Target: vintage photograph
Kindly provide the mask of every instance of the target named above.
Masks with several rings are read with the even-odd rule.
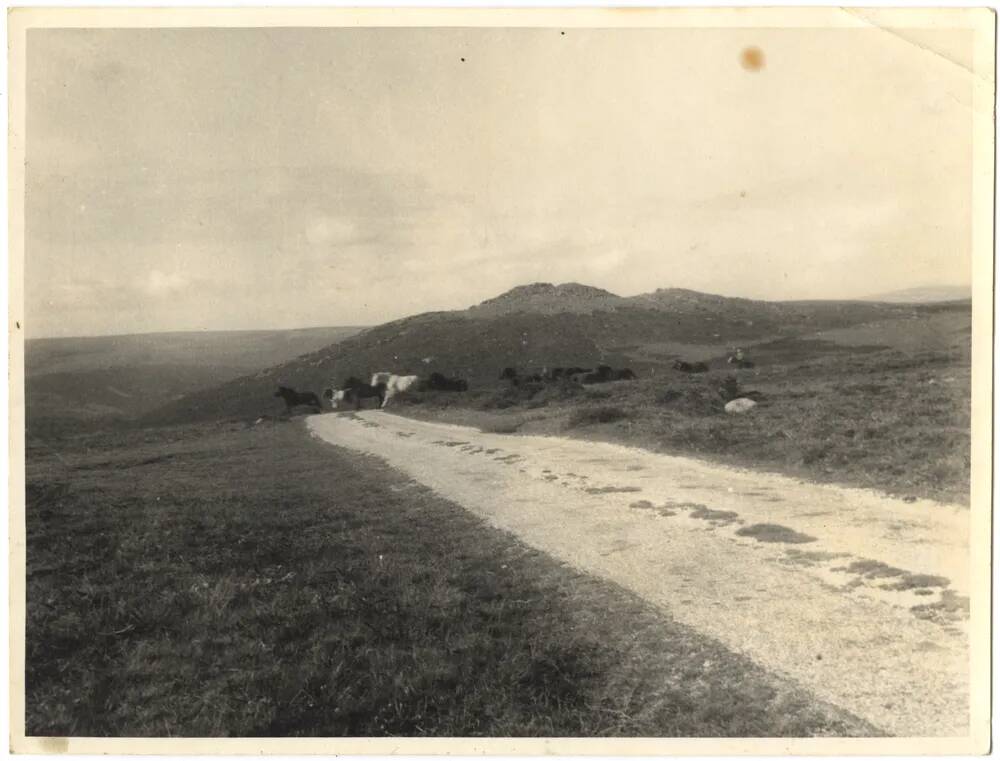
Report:
[[[994,15],[985,9],[858,12],[819,8],[756,10],[15,11],[11,17],[11,742],[25,752],[175,752],[195,738],[215,738],[210,750],[378,752],[460,751],[560,752],[532,740],[585,737],[620,752],[696,751],[984,752],[989,749]],[[342,738],[345,744],[294,745],[305,738]]]

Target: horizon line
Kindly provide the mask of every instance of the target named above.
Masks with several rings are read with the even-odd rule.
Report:
[[[275,333],[316,330],[345,329],[355,329],[359,331],[396,321],[438,312],[464,312],[480,304],[476,304],[464,309],[444,310],[427,310],[397,317],[391,317],[381,322],[366,324],[330,324],[281,327],[219,328],[210,327],[198,328],[176,328],[120,333],[96,333],[69,335],[50,335],[28,336],[25,329],[24,342],[113,338],[128,338],[157,335],[226,333],[230,334]],[[883,301],[872,296],[847,298],[807,298],[774,300],[735,296],[724,296],[682,287],[657,288],[656,290],[679,290],[731,299],[739,299],[779,304],[830,302],[851,303],[879,303],[897,306],[922,306],[932,304],[943,304],[971,301],[971,293],[967,296],[925,301]],[[971,290],[971,286],[945,285],[941,286],[918,286],[879,295],[888,295],[927,288],[967,288]],[[576,281],[556,284],[537,281],[512,288],[486,301],[499,298],[514,289],[537,284],[562,285],[572,284],[587,285]],[[637,294],[633,296],[620,298],[634,298],[645,294]],[[607,290],[594,286],[588,286],[601,290]],[[619,296],[609,291],[612,296]]]

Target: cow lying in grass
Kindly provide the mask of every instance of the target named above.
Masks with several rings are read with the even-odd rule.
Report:
[[[286,411],[291,412],[294,407],[303,405],[314,406],[321,411],[322,407],[318,398],[313,392],[298,392],[291,388],[280,386],[273,396],[282,398],[286,405]]]
[[[691,363],[677,359],[673,362],[673,369],[678,371],[690,373],[701,373],[710,371],[708,365],[704,362],[697,362]]]
[[[434,372],[424,381],[419,386],[420,390],[432,390],[458,392],[463,392],[468,390],[468,383],[464,379],[456,378],[448,378],[438,372]]]

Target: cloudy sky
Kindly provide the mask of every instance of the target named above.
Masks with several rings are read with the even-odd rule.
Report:
[[[854,297],[927,284],[967,284],[970,279],[970,75],[965,68],[972,36],[964,32],[923,32],[919,46],[879,30],[456,29],[37,30],[29,32],[27,73],[26,326],[29,336],[375,323],[424,310],[462,308],[522,283],[580,281],[626,295],[672,286],[767,299]],[[741,57],[748,47],[760,48],[764,66],[752,70]]]

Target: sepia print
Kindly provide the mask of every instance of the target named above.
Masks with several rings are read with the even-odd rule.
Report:
[[[811,10],[21,10],[11,13],[11,745],[22,753],[496,753],[976,753],[989,749],[989,634],[994,18],[989,10]]]

